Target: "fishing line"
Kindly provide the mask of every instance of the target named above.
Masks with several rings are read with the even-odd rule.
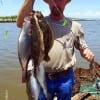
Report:
[[[52,0],[53,3],[56,8],[62,17],[65,17],[63,15],[57,6],[54,0]]]
[[[61,16],[63,17],[64,17],[64,20],[62,26],[63,26],[67,25],[67,21],[64,16],[63,16],[63,12],[62,14],[61,12],[57,6],[54,0],[52,0],[53,3],[56,8]]]

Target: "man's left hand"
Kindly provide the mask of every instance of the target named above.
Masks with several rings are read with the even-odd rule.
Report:
[[[94,60],[94,55],[92,51],[88,48],[84,48],[86,49],[81,50],[83,49],[80,49],[81,56],[85,58],[86,60],[90,62]]]

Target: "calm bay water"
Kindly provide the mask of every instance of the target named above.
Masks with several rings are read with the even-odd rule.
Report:
[[[12,69],[17,69],[21,68],[18,66],[20,66],[18,60],[17,51],[17,47],[18,37],[20,29],[16,27],[16,23],[0,23],[0,69],[9,69],[14,70]],[[82,25],[84,29],[85,33],[85,38],[88,45],[94,53],[95,55],[95,60],[98,62],[100,62],[100,21],[80,21],[80,22]],[[83,66],[88,66],[88,62],[82,58],[81,57],[78,52],[76,49],[77,65],[82,67]],[[4,35],[5,31],[8,31],[8,39],[6,40],[4,39]]]
[[[18,62],[17,51],[17,44],[19,32],[19,30],[16,26],[16,23],[0,23],[0,69],[5,69],[12,68],[10,69],[17,68],[18,68],[19,64]],[[4,36],[5,31],[8,31],[8,37],[5,41]]]
[[[95,56],[95,62],[96,60],[99,64],[100,62],[100,21],[80,21],[80,22],[83,27],[85,34],[85,39],[89,47],[93,52]],[[77,65],[82,67],[86,67],[90,65],[88,65],[89,63],[87,61],[82,58],[81,59],[81,55],[80,57],[78,52],[77,55]]]

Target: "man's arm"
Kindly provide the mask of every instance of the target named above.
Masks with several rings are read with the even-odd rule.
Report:
[[[75,33],[74,31],[74,33],[76,37],[75,40],[74,44],[75,48],[79,50],[82,57],[86,59],[87,61],[91,61],[90,62],[94,60],[94,54],[93,53],[89,48],[85,40],[84,39],[84,33],[85,33],[81,24],[79,23],[73,22],[74,28]]]
[[[94,60],[94,55],[92,51],[88,48],[82,49],[81,47],[79,50],[82,57],[86,59],[86,60],[90,62]]]
[[[17,17],[17,18],[16,22],[18,27],[21,28],[23,24],[24,18],[24,17],[28,15],[30,11],[31,12],[32,11],[34,2],[36,0],[25,0],[21,8]]]

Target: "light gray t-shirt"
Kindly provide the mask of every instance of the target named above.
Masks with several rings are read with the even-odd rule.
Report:
[[[74,51],[74,47],[77,47],[77,49],[80,45],[83,48],[87,48],[87,45],[84,39],[84,34],[83,30],[81,26],[78,22],[72,21],[71,19],[67,18],[63,18],[62,20],[57,21],[53,20],[48,16],[47,15],[46,19],[49,23],[50,24],[52,29],[54,33],[54,43],[52,48],[49,53],[49,55],[51,59],[49,62],[44,62],[44,64],[46,72],[58,72],[66,70],[71,67],[73,67],[76,63],[76,59]],[[67,20],[66,26],[65,24],[63,27],[63,23],[65,19]]]

